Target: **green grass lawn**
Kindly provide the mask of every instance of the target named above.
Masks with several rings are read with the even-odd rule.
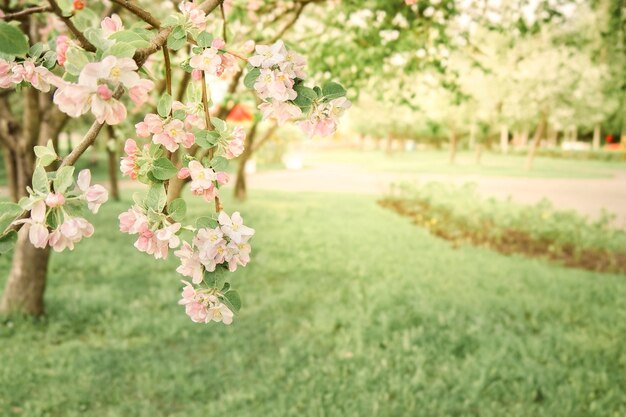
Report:
[[[535,158],[533,168],[530,172],[525,170],[525,157],[517,155],[502,155],[497,153],[485,152],[482,157],[481,164],[476,164],[474,152],[459,152],[454,165],[450,165],[447,151],[418,150],[411,152],[396,152],[391,154],[381,151],[336,150],[315,152],[306,155],[305,163],[309,164],[330,163],[345,163],[376,171],[391,172],[461,175],[475,175],[550,178],[602,178],[611,177],[615,171],[626,171],[626,162],[620,162],[589,160],[580,160],[539,157]]]
[[[247,223],[258,229],[253,242],[253,263],[236,273],[235,281],[243,297],[243,309],[232,326],[193,324],[176,303],[181,289],[174,259],[159,263],[132,248],[132,237],[117,232],[117,216],[130,202],[106,204],[96,221],[96,235],[80,243],[74,252],[53,255],[47,297],[48,316],[44,321],[18,320],[0,322],[0,416],[241,417],[278,416],[492,416],[601,417],[626,415],[626,277],[567,269],[519,257],[507,257],[479,248],[455,249],[395,214],[376,205],[374,197],[253,191],[248,202],[240,206],[226,200],[229,210],[240,209]],[[0,282],[8,271],[9,259],[0,259]],[[194,205],[196,214],[208,206]]]

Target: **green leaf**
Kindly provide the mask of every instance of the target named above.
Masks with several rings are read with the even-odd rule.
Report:
[[[71,74],[76,76],[80,74],[82,68],[90,62],[91,56],[86,52],[80,49],[74,47],[70,47],[66,53],[66,62],[64,66],[67,71]]]
[[[199,229],[204,228],[208,228],[212,229],[216,227],[217,227],[218,223],[215,219],[209,217],[203,216],[204,217],[199,217],[196,221],[196,228]]]
[[[43,66],[48,69],[50,69],[54,68],[57,62],[57,55],[55,51],[47,51],[43,56]]]
[[[49,165],[58,158],[58,157],[52,145],[52,141],[49,141],[47,146],[34,146],[34,152],[38,160],[38,162],[41,166],[45,167]]]
[[[32,185],[34,190],[39,192],[45,194],[49,193],[50,189],[49,188],[49,183],[48,179],[47,174],[43,166],[37,165],[33,173],[32,181]]]
[[[212,43],[213,39],[213,36],[208,32],[201,32],[197,37],[196,39],[197,43],[200,47],[210,47]]]
[[[0,21],[0,52],[10,55],[17,56],[23,56],[28,52],[29,48],[27,37],[19,28],[4,21]]]
[[[57,171],[56,176],[53,182],[55,192],[60,193],[64,193],[70,188],[74,181],[73,175],[75,167],[71,166],[66,166],[61,168]]]
[[[4,233],[4,232],[11,224],[15,220],[25,211],[19,204],[8,202],[0,202],[0,235]]]
[[[44,44],[40,42],[37,43],[31,46],[28,52],[29,57],[30,57],[36,60],[40,57],[44,50]]]
[[[186,117],[186,113],[184,110],[180,109],[172,112],[172,116],[175,120],[176,119],[183,121]]]
[[[85,30],[84,33],[85,37],[99,50],[102,51],[106,50],[111,47],[114,42],[112,40],[105,38],[102,29],[92,27]],[[110,36],[112,39],[114,35],[121,32],[118,32]],[[149,45],[146,41],[147,46]]]
[[[163,93],[163,94],[160,98],[157,106],[157,110],[159,115],[164,118],[169,116],[171,109],[173,100],[171,96],[167,93]]]
[[[166,192],[163,184],[153,184],[150,188],[146,196],[145,203],[146,207],[151,209],[158,213],[162,212],[165,207],[167,200]]]
[[[153,162],[153,166],[151,170],[152,175],[157,179],[163,181],[167,180],[174,176],[177,172],[177,169],[168,158],[158,158]]]
[[[221,136],[218,132],[214,131],[209,131],[203,130],[197,132],[195,136],[195,143],[199,146],[203,148],[210,148],[214,146],[218,141]]]
[[[227,128],[227,125],[225,121],[216,117],[211,117],[210,120],[213,125],[218,132],[225,132]]]
[[[176,39],[172,37],[169,37],[167,41],[167,47],[172,50],[176,51],[180,49],[185,45],[186,41],[186,39]]]
[[[227,300],[227,305],[232,308],[234,312],[236,312],[240,310],[241,306],[241,299],[238,292],[235,290],[230,290],[224,294],[224,298],[226,302]]]
[[[75,217],[84,217],[85,213],[85,204],[80,201],[76,199],[66,200],[63,206],[63,208],[68,215]]]
[[[322,94],[326,100],[330,100],[345,96],[346,95],[346,91],[343,86],[337,83],[333,82],[327,82],[322,88]]]
[[[252,89],[254,88],[254,85],[256,81],[260,75],[260,69],[255,67],[249,71],[248,72],[244,78],[244,84],[247,88]]]
[[[10,231],[1,237],[0,238],[0,256],[9,252],[14,248],[16,240],[17,240],[17,233],[14,230]]]
[[[133,30],[122,30],[114,33],[109,36],[109,39],[119,42],[127,43],[136,48],[145,48],[150,46],[150,42],[149,42],[141,35]]]
[[[187,34],[186,33],[185,28],[181,26],[178,26],[174,28],[171,33],[170,36],[175,39],[186,39]]]
[[[113,45],[108,49],[107,54],[121,58],[132,58],[134,55],[137,48],[128,43],[122,42],[118,42]]]
[[[228,164],[228,160],[225,158],[220,156],[216,156],[211,160],[210,164],[214,171],[223,171],[227,168]]]
[[[167,207],[168,214],[170,218],[171,218],[175,221],[179,222],[183,220],[186,214],[187,207],[186,206],[186,202],[181,198],[177,198],[169,203]]]
[[[171,27],[179,25],[179,16],[183,17],[181,16],[183,15],[175,14],[171,14],[173,15],[168,15],[161,23],[162,28],[163,27]]]

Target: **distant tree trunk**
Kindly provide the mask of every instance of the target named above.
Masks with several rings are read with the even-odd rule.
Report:
[[[573,142],[577,142],[578,140],[578,130],[577,126],[573,126],[572,129],[572,140]]]
[[[117,159],[116,150],[117,145],[109,146],[112,144],[108,143],[106,147],[108,160],[108,170],[110,190],[110,195],[113,200],[118,201],[120,200],[118,174],[119,167]],[[115,143],[115,136],[113,127],[109,125],[107,128],[110,140]]]
[[[480,166],[481,162],[483,148],[482,144],[477,144],[475,148],[475,163]]]
[[[547,117],[542,114],[540,122],[536,129],[530,146],[527,158],[525,167],[527,171],[530,171],[532,168],[535,155],[541,139],[543,135],[546,128],[547,121]]]
[[[476,130],[477,128],[475,123],[472,123],[470,127],[469,142],[469,149],[474,149],[474,148],[476,145]]]
[[[597,123],[594,127],[592,145],[592,149],[594,150],[598,150],[600,149],[601,131],[601,126]]]
[[[387,154],[390,155],[393,153],[393,138],[390,132],[387,137],[385,148]]]
[[[508,128],[506,125],[502,125],[500,131],[500,145],[501,151],[504,155],[508,153],[509,145],[509,135]]]
[[[258,128],[258,121],[255,121],[246,136],[245,147],[243,152],[239,158],[239,162],[237,170],[234,191],[235,198],[241,201],[245,200],[247,196],[246,174],[245,170],[246,164],[250,159],[254,151],[254,142]]]
[[[449,162],[450,164],[454,164],[456,159],[458,143],[457,135],[455,131],[451,129],[449,136]]]
[[[520,144],[521,142],[521,146],[526,147],[528,144],[528,137],[529,135],[528,128],[524,128],[521,133],[520,140],[521,138]]]

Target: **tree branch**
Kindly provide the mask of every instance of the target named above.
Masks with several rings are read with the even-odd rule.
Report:
[[[8,13],[3,16],[0,16],[0,20],[6,20],[4,21],[15,20],[19,20],[27,18],[28,16],[32,14],[45,12],[52,11],[52,8],[49,6],[39,6],[25,9],[12,13]]]
[[[83,34],[80,30],[78,30],[72,21],[69,17],[63,15],[63,12],[55,0],[47,0],[49,1],[52,12],[56,14],[65,24],[79,42],[82,48],[90,52],[96,52],[96,48]]]
[[[111,0],[112,2],[119,5],[123,7],[153,27],[157,29],[161,27],[161,23],[159,19],[153,16],[152,14],[133,3],[128,0]]]

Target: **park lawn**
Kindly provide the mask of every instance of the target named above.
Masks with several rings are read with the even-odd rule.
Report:
[[[53,255],[47,297],[48,317],[42,321],[16,319],[0,323],[0,415],[4,416],[241,417],[278,416],[547,416],[626,416],[626,308],[626,277],[567,269],[540,261],[500,255],[485,249],[466,247],[455,249],[390,211],[376,205],[375,197],[254,191],[245,205],[225,201],[230,209],[240,208],[248,224],[256,227],[251,265],[235,274],[244,307],[232,326],[192,324],[177,304],[180,288],[175,259],[159,263],[132,248],[132,237],[118,233],[116,216],[131,203],[108,203],[96,219],[96,234],[78,245],[76,252]],[[0,276],[5,277],[10,260],[0,259]],[[196,214],[208,207],[199,203],[192,208]]]
[[[389,154],[383,151],[336,150],[330,151],[317,151],[305,154],[305,164],[309,165],[326,164],[350,164],[369,170],[385,172],[454,175],[475,175],[543,178],[610,178],[617,172],[626,172],[626,162],[591,160],[580,160],[543,157],[536,157],[531,172],[525,169],[526,157],[518,155],[504,155],[492,152],[484,152],[480,164],[476,164],[474,152],[459,152],[454,165],[449,164],[449,155],[447,151],[423,150],[418,150],[411,152],[396,152]]]

